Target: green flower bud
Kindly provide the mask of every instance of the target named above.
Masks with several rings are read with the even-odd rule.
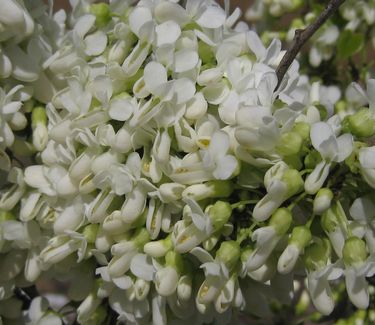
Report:
[[[338,101],[335,105],[334,112],[336,112],[334,113],[340,115],[340,113],[341,113],[345,114],[347,110],[347,103],[343,100]]]
[[[33,108],[31,117],[32,125],[32,129],[35,129],[37,125],[38,124],[40,123],[44,125],[47,125],[47,117],[46,112],[44,107],[40,106],[37,106]]]
[[[207,44],[201,41],[199,41],[198,44],[198,52],[199,56],[201,59],[203,64],[208,64],[206,63],[214,62],[215,58],[214,54],[211,47]]]
[[[331,247],[328,239],[323,239],[322,241],[318,243],[314,243],[310,246],[306,247],[304,255],[304,261],[305,265],[309,271],[314,271],[319,270],[327,265],[328,260],[331,254]]]
[[[178,253],[174,251],[170,251],[165,255],[166,266],[170,266],[174,268],[181,274],[184,272],[184,261],[181,255],[181,254]]]
[[[283,156],[287,156],[294,155],[300,152],[303,143],[303,139],[299,133],[291,131],[292,132],[287,132],[282,134],[276,149],[279,154]]]
[[[314,199],[313,205],[313,209],[314,213],[319,215],[323,213],[325,211],[331,206],[331,202],[333,198],[333,195],[332,191],[328,188],[321,188],[316,195]]]
[[[99,227],[99,225],[97,224],[89,224],[84,228],[82,233],[85,237],[87,241],[87,243],[92,244],[94,244],[96,240],[97,234]]]
[[[223,181],[219,180],[213,180],[215,181],[210,181],[200,184],[196,184],[188,186],[182,193],[182,197],[190,197],[197,201],[201,201],[201,200],[209,198],[224,197],[229,197],[233,191],[233,182],[227,180]]]
[[[343,121],[343,131],[352,133],[354,136],[361,137],[370,137],[375,134],[375,121],[373,113],[367,108],[363,108],[359,110],[359,111],[352,115],[346,116]]]
[[[6,221],[12,220],[16,220],[16,219],[15,215],[11,212],[10,211],[0,210],[0,223]]]
[[[309,169],[314,169],[317,164],[322,160],[320,153],[315,150],[311,150],[306,156],[304,162],[306,168]]]
[[[240,258],[241,254],[241,252],[240,245],[235,241],[223,241],[216,253],[216,258],[221,261],[226,265],[229,270],[232,270],[235,266]]]
[[[224,225],[229,219],[232,213],[232,209],[230,204],[227,202],[221,201],[217,201],[214,205],[210,207],[208,213],[215,231],[223,227]]]
[[[304,182],[298,170],[293,169],[289,169],[284,172],[282,177],[281,180],[285,183],[287,184],[287,196],[290,197],[298,193],[303,190],[304,186]]]
[[[305,122],[298,122],[293,126],[292,130],[297,133],[301,136],[303,140],[306,140],[310,138],[310,130],[311,128],[309,124]]]
[[[141,248],[148,242],[150,241],[150,235],[146,228],[138,228],[135,233],[131,240],[132,240],[135,246]]]
[[[353,237],[348,238],[345,242],[342,253],[343,253],[343,257],[345,265],[351,265],[360,264],[366,261],[367,257],[366,243],[361,239],[357,237],[353,236]]]
[[[269,226],[275,227],[274,228],[276,232],[279,236],[286,234],[291,224],[293,219],[292,216],[291,211],[285,208],[280,208],[275,211],[271,217],[269,222]]]
[[[249,247],[247,247],[241,251],[241,257],[240,255],[241,262],[246,263],[249,259],[249,258],[253,251],[253,249]]]
[[[111,13],[110,9],[109,4],[101,2],[103,3],[92,4],[90,7],[90,13],[96,16],[96,25],[99,27],[103,27],[108,24],[108,23],[111,19]]]
[[[328,233],[333,232],[334,232],[339,225],[339,221],[338,220],[335,212],[332,206],[329,209],[324,212],[321,218],[321,225],[324,231]]]
[[[302,250],[308,245],[312,238],[311,232],[309,228],[305,226],[298,226],[294,227],[290,238],[289,239],[289,244],[293,244],[297,246],[300,250]]]

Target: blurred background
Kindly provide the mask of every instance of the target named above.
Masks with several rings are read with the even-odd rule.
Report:
[[[253,3],[254,0],[231,0],[231,7],[232,9],[238,7],[240,7],[244,13],[249,6]],[[69,0],[55,0],[54,9],[56,11],[60,9],[64,9],[68,10],[70,9]],[[219,3],[223,3],[225,1],[223,0],[218,0]],[[98,2],[104,2],[102,1],[95,1]]]

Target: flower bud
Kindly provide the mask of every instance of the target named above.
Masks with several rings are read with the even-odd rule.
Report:
[[[41,124],[45,126],[47,125],[47,115],[44,107],[40,106],[38,106],[33,108],[31,117],[32,129],[35,129],[38,124]]]
[[[77,309],[77,320],[79,323],[83,323],[87,321],[92,317],[94,316],[95,312],[100,305],[102,301],[103,300],[99,298],[94,294],[92,293],[84,299],[80,305]]]
[[[308,169],[314,169],[315,167],[322,159],[319,152],[315,150],[311,150],[306,156],[304,160],[305,167]]]
[[[233,181],[228,181],[215,180],[213,181],[209,181],[205,183],[201,184],[196,184],[188,186],[182,193],[182,197],[189,197],[195,200],[195,201],[199,201],[208,198],[225,197],[229,197],[233,191]]]
[[[285,234],[288,230],[291,224],[293,218],[291,213],[288,209],[284,208],[280,208],[275,211],[271,217],[269,222],[269,226],[272,226],[275,230],[277,235],[281,236]]]
[[[139,278],[137,278],[134,283],[134,286],[135,296],[138,301],[142,301],[142,300],[146,299],[147,296],[150,290],[150,282],[144,280]]]
[[[150,241],[150,237],[149,233],[146,228],[138,228],[132,239],[131,239],[135,246],[141,249],[143,249],[144,245]]]
[[[313,206],[313,210],[314,214],[320,215],[324,212],[331,206],[331,202],[333,198],[333,194],[331,190],[328,188],[321,188],[316,195],[314,199]]]
[[[308,245],[312,238],[311,232],[309,228],[305,226],[295,226],[293,230],[291,235],[289,239],[289,244],[293,244],[301,250],[302,250]]]
[[[175,268],[179,273],[182,273],[184,269],[184,262],[180,254],[173,251],[168,251],[165,257],[166,262],[166,266],[170,266]]]
[[[367,108],[363,108],[354,114],[346,116],[342,123],[343,123],[343,132],[349,132],[355,136],[360,137],[370,137],[375,134],[375,121],[374,114]]]
[[[97,224],[90,224],[84,227],[82,234],[84,235],[84,236],[88,244],[93,244],[95,243],[99,227],[99,225]]]
[[[298,122],[296,123],[295,123],[292,129],[292,130],[300,135],[303,140],[309,139],[310,137],[310,126],[308,123],[304,122]]]
[[[223,241],[216,253],[216,258],[222,262],[227,266],[228,270],[232,270],[236,265],[238,261],[240,258],[241,252],[239,244],[235,241]]]
[[[229,218],[231,217],[232,211],[231,205],[227,202],[221,201],[217,201],[214,205],[210,207],[208,213],[211,220],[212,225],[215,231],[216,230],[221,229],[224,225],[224,224],[228,222]]]
[[[357,237],[354,236],[349,238],[345,241],[342,254],[343,255],[344,263],[349,266],[352,265],[361,264],[366,261],[367,257],[366,243],[361,239]]]
[[[48,140],[48,131],[46,126],[40,123],[39,122],[35,128],[34,128],[32,136],[33,136],[32,140],[34,146],[37,151],[41,151],[44,150],[47,144]]]
[[[318,243],[314,243],[306,248],[304,254],[304,262],[307,269],[312,272],[319,270],[326,266],[329,259],[331,255],[331,247],[328,239],[324,239]]]
[[[177,272],[176,269],[170,266],[161,269],[156,272],[154,281],[157,292],[162,296],[166,297],[171,295],[176,291],[178,283],[179,277]]]
[[[183,301],[187,301],[190,299],[192,292],[192,277],[189,275],[185,275],[181,276],[178,282],[177,289],[177,293],[178,299]]]
[[[287,196],[290,197],[298,193],[303,189],[304,185],[303,179],[298,171],[298,170],[293,169],[289,169],[284,172],[282,177],[281,180],[285,183],[287,184]]]
[[[143,249],[146,254],[152,257],[157,258],[165,256],[170,249],[171,249],[173,245],[170,236],[166,238],[161,240],[149,242],[144,245]]]
[[[185,188],[185,186],[181,184],[177,183],[164,183],[159,186],[159,191],[161,200],[165,203],[170,203],[181,199],[182,198],[182,194]]]
[[[298,154],[302,148],[303,140],[299,133],[291,131],[282,134],[278,144],[276,147],[277,152],[282,156],[289,156]]]
[[[310,241],[312,237],[311,232],[308,227],[302,226],[296,226],[293,230],[291,235],[289,239],[289,245],[285,249],[281,255],[278,261],[277,270],[278,268],[279,273],[284,274],[290,273],[294,267],[301,252],[304,248]]]
[[[109,4],[101,2],[103,3],[99,3],[90,5],[90,13],[94,15],[95,15],[96,19],[95,22],[98,27],[101,28],[107,25],[111,19],[111,13],[110,9]]]

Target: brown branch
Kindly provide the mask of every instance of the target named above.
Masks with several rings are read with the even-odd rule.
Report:
[[[345,3],[345,0],[330,0],[323,12],[318,16],[314,23],[313,23],[304,29],[297,29],[291,46],[287,51],[284,56],[276,70],[278,81],[277,89],[279,87],[287,71],[295,58],[300,51],[303,46],[314,34],[333,14],[337,11],[341,4]]]

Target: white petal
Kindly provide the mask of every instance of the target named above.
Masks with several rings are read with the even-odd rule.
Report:
[[[88,32],[94,24],[95,22],[96,17],[93,15],[83,15],[85,16],[81,16],[77,21],[74,27],[74,30],[80,38],[84,38],[84,37]]]
[[[147,281],[152,281],[153,279],[155,270],[153,265],[151,257],[150,257],[145,254],[138,254],[133,257],[133,258],[131,262],[130,269],[133,274],[139,278],[140,278]]]
[[[348,294],[351,301],[357,308],[364,309],[368,308],[369,302],[369,295],[367,290],[368,286],[365,276],[359,276],[354,268],[351,267],[346,269],[345,276],[345,281]]]
[[[175,95],[176,104],[183,104],[192,99],[195,93],[196,89],[195,88],[195,84],[189,79],[185,78],[176,79],[173,83],[174,97]]]
[[[362,167],[368,169],[374,169],[375,167],[375,145],[374,147],[362,148],[359,151],[359,160]]]
[[[199,247],[194,247],[190,252],[190,254],[194,255],[202,264],[205,263],[212,262],[213,264],[214,260],[213,257],[205,250],[203,248]]]
[[[234,156],[230,155],[226,155],[226,156],[220,158],[216,163],[216,168],[213,173],[213,176],[217,179],[225,180],[231,177],[236,169],[238,165],[238,161],[237,160]]]
[[[139,6],[134,9],[129,16],[129,25],[134,34],[138,35],[139,37],[139,31],[142,26],[146,23],[152,20],[152,14],[149,8]]]
[[[299,254],[299,249],[294,245],[288,245],[281,255],[278,261],[277,268],[279,272],[279,273],[284,274],[290,273],[293,269],[297,261]]]
[[[251,30],[247,32],[247,43],[251,51],[255,54],[258,61],[262,60],[265,57],[266,53],[266,49],[263,44],[259,37],[254,31]]]
[[[177,73],[188,71],[196,67],[199,61],[199,57],[197,52],[193,50],[187,49],[182,49],[184,50],[177,51],[175,54],[174,67],[174,71]]]
[[[321,144],[324,142],[334,140],[334,134],[332,128],[327,123],[323,122],[319,122],[312,125],[310,133],[312,144],[317,151],[320,151]]]
[[[333,311],[334,307],[334,303],[332,297],[331,290],[329,284],[327,280],[323,278],[316,278],[310,274],[308,276],[308,289],[314,305],[316,309],[320,312],[325,315],[329,315]]]
[[[106,48],[107,42],[107,38],[106,34],[101,31],[98,31],[94,33],[89,35],[84,39],[85,45],[85,53],[90,56],[97,56],[103,53]]]
[[[180,26],[182,26],[189,22],[189,18],[186,11],[183,7],[176,3],[170,2],[164,2],[165,1],[158,3],[158,4],[155,8],[154,14],[157,21],[160,22],[173,21],[177,22]]]
[[[133,102],[131,98],[124,98],[126,99],[118,98],[114,98],[110,103],[109,109],[108,112],[110,117],[115,120],[120,121],[124,121],[128,120],[134,111],[136,107]]]
[[[213,6],[208,6],[203,12],[196,20],[197,24],[205,28],[218,28],[222,26],[225,23],[226,17],[224,10],[218,6],[215,6],[211,5]]]
[[[353,219],[362,222],[366,222],[366,220],[371,220],[374,218],[375,214],[375,204],[371,198],[369,197],[361,197],[363,198],[358,198],[355,200],[350,208],[349,212]]]
[[[329,172],[330,164],[324,161],[323,161],[316,165],[316,166],[311,174],[309,174],[305,181],[304,188],[305,186],[305,191],[310,194],[314,194],[317,193],[322,186],[329,174]]]
[[[344,160],[352,153],[353,149],[353,136],[350,134],[344,134],[337,138],[337,144],[339,148],[338,154],[336,159],[334,161],[341,162]]]
[[[167,83],[167,72],[164,66],[161,64],[157,62],[151,62],[146,65],[146,66],[144,70],[144,80],[146,88],[153,94],[161,92],[160,91],[160,86],[161,86]]]
[[[179,25],[174,21],[167,21],[155,27],[156,35],[157,35],[156,42],[157,46],[159,47],[166,44],[174,44],[180,36],[181,34],[181,30]]]

